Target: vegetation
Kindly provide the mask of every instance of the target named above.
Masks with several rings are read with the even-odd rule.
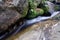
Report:
[[[29,8],[27,18],[34,18],[38,16],[39,15],[43,15],[44,13],[48,13],[48,11],[49,7],[47,6],[45,6],[45,0],[42,0],[40,4],[39,5],[34,1],[36,0],[29,0],[28,4],[29,2]],[[38,6],[37,7],[37,5],[38,5]]]
[[[58,5],[54,5],[56,6],[54,7],[56,11],[59,10],[60,7]]]

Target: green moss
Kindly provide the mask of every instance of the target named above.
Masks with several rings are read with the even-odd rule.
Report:
[[[49,9],[48,5],[47,7],[46,5],[43,9],[45,13],[48,13]]]
[[[42,9],[40,9],[39,15],[43,15],[44,14],[44,10]]]
[[[22,17],[25,17],[26,16],[28,11],[28,7],[25,7],[22,14]]]
[[[29,19],[34,18],[38,15],[37,14],[36,10],[31,9],[30,11],[29,9],[29,15],[28,13],[27,18],[31,18]]]
[[[58,11],[59,7],[57,5],[54,7],[56,11],[57,9]]]
[[[29,7],[30,9],[34,9],[37,8],[37,2],[36,4],[35,0],[29,0],[28,4],[29,2]]]

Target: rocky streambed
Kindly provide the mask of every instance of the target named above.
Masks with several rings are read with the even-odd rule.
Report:
[[[8,28],[8,31],[12,30],[10,28],[14,29],[13,28],[15,29],[15,25],[17,28],[19,26],[16,26],[16,24],[21,24],[22,21],[23,23],[23,19],[20,19],[26,16],[28,11],[28,0],[0,0],[0,32],[1,34],[0,35],[6,31]],[[5,39],[7,40],[11,39],[9,40],[50,40],[50,34],[51,36],[50,30],[51,30],[53,34],[53,31],[56,31],[52,29],[54,28],[51,27],[57,23],[60,24],[60,23],[57,22],[60,22],[60,17],[59,19],[60,14],[59,16],[54,17],[48,20],[41,22],[35,24],[30,26],[21,32],[16,35],[17,36],[12,36],[12,38]],[[40,2],[40,0],[35,0],[35,1],[38,5]],[[53,36],[55,35],[51,35]],[[57,21],[57,19],[58,19],[58,20]],[[58,26],[59,28],[59,25]],[[48,32],[48,33],[47,34],[47,32]],[[21,34],[20,35],[20,33],[21,33]],[[16,37],[16,38],[15,39],[15,37]]]
[[[59,38],[60,34],[59,31],[60,25],[59,27],[60,21],[54,20],[45,20],[47,21],[37,23],[30,26],[23,30],[19,33],[15,35],[13,35],[5,40],[57,40],[58,39],[59,40],[60,36]]]
[[[7,39],[5,40],[60,40],[60,16],[59,18],[60,14],[59,14],[54,17],[50,19],[46,20],[42,22],[39,22],[30,26],[23,30],[19,33],[15,35],[13,35]],[[59,19],[56,19],[57,18]]]

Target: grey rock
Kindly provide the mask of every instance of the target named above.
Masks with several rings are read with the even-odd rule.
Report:
[[[23,16],[24,14],[26,15],[28,10],[28,1],[27,0],[0,0],[0,34],[3,31],[7,30],[9,28],[11,24],[14,24],[19,19],[20,19],[22,15]],[[18,12],[17,9],[19,10],[19,13]],[[17,7],[15,8],[15,7]],[[18,8],[16,9],[16,8]],[[13,8],[13,9],[12,9]],[[20,13],[20,14],[19,14]]]
[[[53,31],[55,29],[52,27],[55,26],[58,22],[56,20],[47,20],[47,21],[39,22],[39,23],[37,23],[30,26],[26,30],[24,30],[18,34],[19,36],[15,40],[50,40],[50,37],[54,36],[50,33],[55,32]],[[55,28],[57,28],[56,26]],[[59,28],[58,30],[60,30]],[[14,36],[15,37],[16,35]],[[20,34],[21,33],[21,35]],[[60,28],[60,27],[59,27]],[[52,35],[52,36],[51,35]]]
[[[60,40],[60,22],[59,22],[57,23],[51,27],[49,29],[49,27],[44,30],[44,34],[45,38],[44,36],[45,40]]]
[[[51,18],[54,20],[59,20],[60,22],[60,13],[55,16]]]
[[[0,2],[0,7],[4,9],[7,7],[10,8],[15,8],[15,10],[19,12],[22,16],[26,16],[28,9],[28,0],[3,0],[1,1]]]

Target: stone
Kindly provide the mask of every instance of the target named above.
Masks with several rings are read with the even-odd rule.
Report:
[[[50,34],[51,34],[50,39],[51,40],[60,40],[60,22],[59,22],[53,26],[52,31]]]
[[[27,13],[28,9],[28,1],[26,0],[0,0],[0,33],[3,31],[7,30],[10,26],[11,25],[13,24],[24,15],[24,17]]]
[[[56,20],[60,21],[60,13],[58,14],[51,19]]]
[[[29,5],[28,0],[13,0],[12,4],[14,5],[19,13],[23,15],[21,16],[24,17],[26,16],[29,9],[28,5],[29,7],[28,3]],[[41,0],[34,0],[35,2],[35,3],[39,4]]]
[[[0,3],[0,7],[4,8],[5,7],[12,7],[16,9],[14,10],[16,10],[23,16],[21,17],[25,17],[27,14],[29,8],[28,5],[28,0],[1,0]],[[41,0],[33,0],[38,4],[39,4]]]
[[[12,36],[6,39],[7,40],[44,40],[45,37],[46,39],[46,35],[47,37],[51,35],[47,35],[50,33],[52,32],[48,32],[54,28],[51,27],[58,23],[58,21],[54,20],[45,20],[47,21],[39,22],[28,27],[17,34],[16,35],[12,35]]]
[[[11,25],[15,23],[20,17],[20,15],[17,11],[10,9],[2,9],[4,10],[0,10],[0,33],[3,31],[7,30],[10,26]]]
[[[23,17],[25,17],[27,15],[28,7],[28,0],[1,0],[0,3],[0,7],[3,8],[7,8],[5,7],[11,8],[15,8],[15,10],[19,12],[22,16]]]

